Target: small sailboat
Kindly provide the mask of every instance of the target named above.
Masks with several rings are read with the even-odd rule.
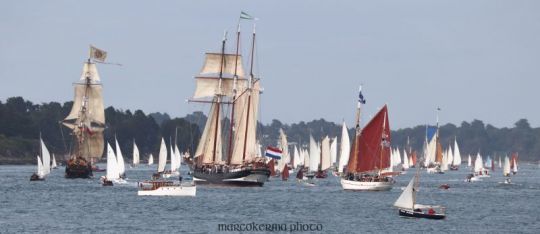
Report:
[[[134,166],[134,167],[138,165],[139,165],[140,161],[140,155],[139,150],[135,141],[134,139],[133,141],[133,153],[132,166]]]
[[[517,162],[518,158],[518,153],[513,153],[511,157],[512,157],[511,160],[511,166],[510,164],[512,171],[512,172],[514,175],[517,174],[518,170],[518,166]]]
[[[37,169],[36,173],[32,174],[30,178],[30,181],[37,181],[44,180],[46,175],[50,173],[51,168],[50,166],[51,162],[50,158],[50,154],[40,135],[40,149],[41,157],[37,155]]]
[[[119,143],[115,135],[116,146],[116,150],[117,164],[119,176],[123,179],[126,178],[125,169],[125,164],[122,153],[120,147]]]
[[[54,153],[52,155],[52,160],[51,169],[57,169],[58,167],[56,161],[56,159]]]
[[[283,168],[282,169],[281,176],[283,181],[287,181],[289,177],[289,169],[287,165],[285,164]]]
[[[452,164],[450,168],[450,170],[458,170],[460,165],[461,165],[461,156],[459,148],[457,141],[457,138],[455,138],[454,145],[453,159]]]
[[[151,153],[148,158],[148,163],[146,164],[150,165],[153,165],[154,163],[153,155]]]
[[[338,166],[337,170],[339,175],[343,174],[344,169],[348,163],[350,151],[350,140],[347,127],[345,122],[343,122],[340,149],[340,154]]]
[[[503,176],[505,177],[504,184],[511,184],[510,174],[511,172],[510,163],[510,161],[507,155],[505,158],[503,170]]]
[[[416,195],[418,191],[419,176],[418,169],[416,174],[410,181],[408,185],[393,205],[398,208],[399,216],[406,217],[415,218],[438,219],[445,219],[445,207],[439,206],[426,205],[416,204]]]

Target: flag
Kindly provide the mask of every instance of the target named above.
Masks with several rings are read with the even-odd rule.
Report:
[[[103,50],[101,50],[91,45],[90,46],[90,58],[100,62],[104,62],[107,56],[107,52]]]
[[[240,19],[253,20],[257,20],[257,18],[252,17],[252,16],[245,12],[241,11],[240,18]]]
[[[361,92],[360,90],[359,93],[359,102],[363,104],[367,103],[366,102],[365,98],[364,97]]]
[[[273,147],[268,146],[265,153],[265,156],[276,159],[281,159],[282,155],[282,151],[280,149]]]

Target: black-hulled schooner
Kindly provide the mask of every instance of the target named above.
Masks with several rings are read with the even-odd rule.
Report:
[[[196,84],[195,94],[190,101],[210,104],[210,111],[202,135],[191,163],[194,179],[197,183],[201,183],[240,186],[262,186],[268,179],[270,171],[260,153],[257,141],[257,124],[260,94],[261,92],[260,79],[253,75],[253,60],[255,44],[255,30],[252,35],[250,67],[249,77],[245,76],[242,61],[242,57],[239,53],[240,27],[238,27],[236,49],[236,53],[226,53],[226,34],[223,39],[220,53],[207,53],[202,70],[195,78]]]
[[[69,115],[61,122],[71,130],[71,134],[73,138],[70,156],[67,162],[65,173],[65,178],[88,178],[92,177],[92,163],[102,158],[104,147],[104,141],[103,132],[105,128],[105,118],[102,94],[102,88],[99,75],[94,60],[103,62],[106,56],[106,52],[91,46],[89,59],[84,64],[82,74],[79,82],[73,84],[75,92],[73,105]]]

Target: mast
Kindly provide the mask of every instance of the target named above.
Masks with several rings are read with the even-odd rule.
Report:
[[[232,142],[233,138],[234,120],[235,104],[236,100],[237,88],[237,83],[238,75],[237,75],[239,51],[240,31],[240,23],[238,23],[237,34],[236,52],[235,55],[235,66],[233,79],[233,88],[232,107],[230,123],[229,139],[228,150],[227,164],[230,165],[232,157]]]
[[[249,121],[251,106],[251,102],[252,84],[254,76],[253,73],[254,56],[254,52],[255,48],[254,49],[256,37],[255,24],[254,25],[252,39],[251,57],[250,66],[250,72],[248,84],[248,96],[247,111],[246,126],[244,136],[243,156],[242,161],[245,161],[246,156],[247,140]]]
[[[227,32],[225,31],[223,40],[222,41],[221,62],[219,75],[219,79],[218,92],[216,95],[217,100],[216,101],[216,109],[217,107],[216,115],[216,119],[215,123],[216,127],[216,131],[214,132],[213,153],[213,163],[215,163],[216,159],[216,153],[218,132],[219,122],[219,117],[221,101],[221,97],[222,93],[221,94],[221,89],[223,74],[223,68],[225,64],[225,48]]]

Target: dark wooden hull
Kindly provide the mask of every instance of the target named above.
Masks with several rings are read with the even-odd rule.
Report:
[[[428,214],[420,212],[415,212],[411,210],[399,209],[399,216],[405,217],[416,218],[434,219],[436,220],[445,219],[445,215],[443,214]]]
[[[90,163],[83,159],[72,159],[74,160],[69,160],[66,166],[65,173],[65,178],[71,178],[69,179],[80,178],[92,178],[93,174],[92,172],[92,168]]]
[[[268,179],[270,175],[270,170],[267,168],[257,168],[255,169],[248,168],[237,171],[231,172],[206,172],[202,170],[194,170],[193,173],[194,181],[198,184],[210,184],[214,185],[235,186],[246,187],[259,186],[263,186]]]
[[[40,178],[35,172],[30,178],[30,181],[42,181],[46,180],[44,178]]]

